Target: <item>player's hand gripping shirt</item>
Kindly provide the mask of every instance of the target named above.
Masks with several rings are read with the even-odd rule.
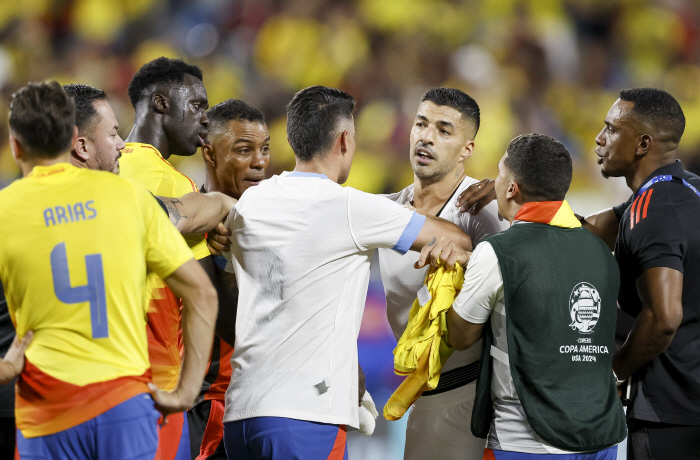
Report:
[[[181,361],[182,341],[180,324],[181,308],[180,300],[165,285],[161,278],[156,275],[149,275],[148,287],[151,294],[148,315],[148,330],[149,352],[154,382],[160,389],[171,390],[177,385]],[[177,170],[151,145],[138,143],[127,143],[120,160],[120,175],[138,182],[156,196],[179,197],[198,190],[195,183]],[[183,237],[192,250],[196,259],[200,259],[210,255],[204,237],[200,235],[188,235]]]
[[[34,338],[26,353],[26,366],[18,382],[16,408],[17,425],[25,437],[43,436],[70,428],[88,420],[140,393],[148,392],[149,368],[145,322],[147,306],[146,274],[150,270],[166,278],[193,255],[151,195],[140,186],[111,173],[86,170],[62,163],[45,167],[37,166],[26,178],[18,180],[0,192],[0,278],[5,288],[9,309],[19,337],[32,329]]]

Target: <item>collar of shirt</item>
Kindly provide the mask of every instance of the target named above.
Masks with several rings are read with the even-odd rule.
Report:
[[[681,160],[676,160],[672,163],[661,167],[656,170],[643,181],[642,184],[645,184],[653,178],[660,175],[669,175],[674,176],[681,177],[686,173],[681,163]]]
[[[286,172],[282,174],[282,176],[287,177],[308,177],[324,179],[328,179],[328,177],[324,174],[308,172],[293,171],[291,172]]]

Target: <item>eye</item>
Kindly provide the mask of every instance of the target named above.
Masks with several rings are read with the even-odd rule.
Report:
[[[425,123],[421,121],[417,121],[415,125],[415,126],[420,127],[424,127],[425,125]]]
[[[448,135],[450,134],[449,131],[446,130],[446,129],[442,129],[439,131],[441,134]]]
[[[195,102],[194,101],[193,106],[197,111],[200,108],[201,104],[202,103],[196,102]]]
[[[608,132],[613,133],[614,133],[614,128],[612,126],[608,125],[607,124],[607,128]]]

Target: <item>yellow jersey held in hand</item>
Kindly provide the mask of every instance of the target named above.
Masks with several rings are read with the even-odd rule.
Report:
[[[150,379],[145,322],[148,299],[146,280],[149,270],[165,278],[193,257],[192,253],[151,194],[140,185],[111,173],[79,169],[66,162],[49,166],[38,166],[25,178],[16,181],[0,192],[0,279],[4,285],[9,311],[20,337],[30,330],[34,331],[34,338],[26,353],[26,365],[17,384],[16,413],[18,427],[25,437],[43,436],[70,428],[86,421],[138,394],[148,392],[146,384]]]

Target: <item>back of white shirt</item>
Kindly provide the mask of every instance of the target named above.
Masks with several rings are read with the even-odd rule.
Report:
[[[235,271],[239,289],[235,350],[232,357],[233,375],[226,396],[225,422],[261,416],[283,417],[359,427],[358,408],[357,339],[367,292],[371,258],[375,248],[391,248],[404,253],[414,241],[426,218],[388,200],[339,185],[322,175],[296,172],[276,176],[247,191],[231,212],[226,224],[232,232],[232,257],[227,270]]]

